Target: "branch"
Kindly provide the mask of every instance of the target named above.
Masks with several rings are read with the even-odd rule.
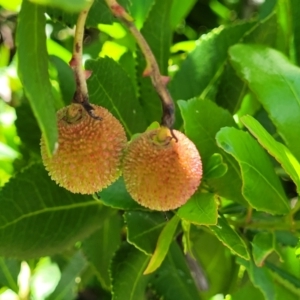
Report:
[[[161,75],[157,62],[146,40],[133,23],[133,19],[119,3],[115,0],[105,0],[112,13],[116,17],[127,27],[134,37],[142,52],[146,60],[146,67],[143,73],[144,76],[150,76],[152,83],[158,94],[161,100],[162,104],[163,114],[161,122],[161,125],[171,129],[173,125],[175,120],[175,110],[174,103],[166,86],[168,82],[169,78],[165,76]],[[172,136],[177,140],[172,131],[171,130]]]
[[[96,119],[102,119],[99,117],[94,115],[93,108],[89,102],[88,90],[86,80],[87,76],[87,72],[83,69],[82,64],[82,59],[83,45],[85,26],[86,21],[88,13],[94,1],[95,0],[91,0],[88,4],[86,8],[80,12],[77,20],[74,39],[73,52],[71,60],[69,64],[74,71],[76,84],[76,89],[74,97],[73,102],[81,104],[83,106],[90,116]]]

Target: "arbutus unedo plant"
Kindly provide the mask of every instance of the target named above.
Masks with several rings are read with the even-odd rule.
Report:
[[[0,299],[132,299],[192,299],[299,299],[299,188],[300,184],[299,125],[299,6],[296,0],[265,0],[263,4],[252,1],[229,1],[127,0],[59,0],[25,0],[21,1],[0,1],[0,99]]]

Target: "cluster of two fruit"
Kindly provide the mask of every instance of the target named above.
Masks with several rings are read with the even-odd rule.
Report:
[[[165,211],[177,208],[185,203],[197,189],[200,183],[202,175],[202,166],[199,154],[194,144],[181,132],[174,130],[178,142],[171,135],[169,129],[163,128],[147,131],[136,138],[127,145],[127,139],[123,128],[119,121],[105,108],[94,105],[94,114],[101,117],[101,121],[91,117],[80,104],[72,104],[57,112],[57,117],[59,137],[57,151],[50,157],[47,152],[44,139],[41,140],[41,151],[43,162],[51,177],[61,186],[74,193],[91,194],[99,191],[113,183],[120,176],[122,170],[126,187],[132,198],[142,205],[151,209]]]

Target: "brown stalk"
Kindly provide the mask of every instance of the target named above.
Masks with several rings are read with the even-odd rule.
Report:
[[[93,109],[89,101],[88,90],[86,80],[87,75],[86,71],[82,68],[82,59],[83,45],[85,26],[86,21],[88,13],[94,1],[95,0],[91,0],[84,10],[80,12],[77,20],[74,39],[73,54],[70,63],[70,65],[74,71],[76,84],[76,90],[74,95],[73,102],[81,104],[91,117],[98,119],[102,119],[94,114]]]
[[[161,123],[161,125],[166,127],[170,129],[173,137],[177,140],[172,131],[175,119],[175,108],[174,103],[168,90],[166,86],[168,81],[168,77],[161,75],[157,62],[153,53],[144,37],[136,27],[133,21],[133,19],[126,11],[117,1],[113,0],[105,0],[107,4],[114,16],[118,18],[129,30],[135,39],[141,50],[146,60],[146,67],[143,76],[150,76],[152,84],[156,90],[161,100],[163,112]]]

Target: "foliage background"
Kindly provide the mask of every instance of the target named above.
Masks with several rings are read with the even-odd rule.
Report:
[[[53,149],[57,137],[55,111],[71,102],[75,87],[73,75],[68,65],[71,56],[76,15],[86,1],[14,0],[2,0],[0,11],[1,40],[0,53],[0,253],[0,299],[162,299],[300,299],[299,229],[300,221],[298,195],[300,187],[300,68],[299,2],[295,0],[240,1],[236,0],[143,0],[119,1],[129,10],[153,51],[163,74],[171,76],[169,88],[176,104],[176,128],[184,132],[196,145],[203,160],[204,178],[198,191],[186,204],[176,211],[165,214],[144,209],[134,202],[126,191],[122,178],[93,197],[72,194],[56,185],[49,177],[41,163],[39,144],[41,132],[46,135],[49,149]],[[129,138],[161,118],[160,102],[148,78],[141,77],[146,63],[130,34],[112,15],[102,0],[96,0],[88,16],[84,49],[85,67],[93,72],[88,84],[91,102],[107,107],[123,124]],[[146,268],[155,272],[143,276]]]

